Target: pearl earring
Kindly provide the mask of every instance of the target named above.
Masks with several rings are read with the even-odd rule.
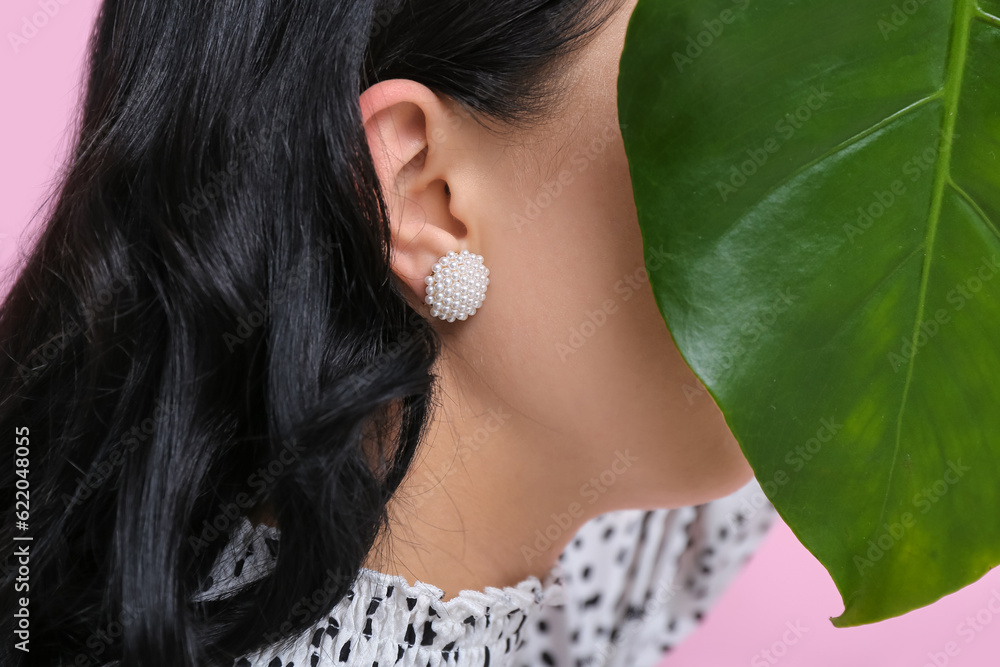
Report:
[[[433,265],[431,275],[425,278],[426,290],[425,302],[431,307],[431,315],[450,322],[465,320],[475,314],[482,304],[489,282],[489,270],[483,265],[483,256],[464,250],[460,253],[452,251],[443,256]]]

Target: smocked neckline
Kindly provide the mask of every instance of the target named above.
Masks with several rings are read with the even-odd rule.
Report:
[[[354,585],[362,581],[374,586],[385,588],[391,585],[396,590],[405,591],[408,596],[427,595],[434,599],[439,607],[446,609],[472,604],[483,606],[496,599],[506,597],[523,602],[527,606],[535,603],[548,602],[558,603],[561,596],[562,583],[553,568],[541,579],[535,575],[529,575],[517,584],[501,586],[487,586],[482,589],[464,589],[448,600],[443,600],[446,591],[437,586],[417,579],[412,582],[404,576],[388,573],[366,567],[361,567]],[[263,523],[254,524],[244,515],[236,532],[244,534],[248,532],[262,534],[272,539],[280,539],[280,528]]]
[[[441,617],[464,620],[468,613],[484,613],[501,605],[505,610],[522,609],[526,611],[532,607],[544,604],[557,603],[561,600],[562,584],[552,570],[543,580],[532,574],[516,584],[498,587],[488,585],[482,589],[463,589],[448,600],[444,600],[444,589],[418,579],[412,583],[405,577],[362,567],[352,587],[355,592],[383,592],[391,588],[406,597],[427,598]]]
[[[462,590],[446,601],[444,589],[418,579],[412,582],[404,576],[361,567],[347,592],[308,632],[314,645],[322,636],[357,637],[366,641],[385,642],[419,651],[452,651],[465,649],[477,653],[488,647],[505,651],[515,650],[523,640],[521,634],[524,623],[544,606],[562,604],[564,597],[563,583],[553,567],[543,579],[531,574],[515,585]],[[231,536],[232,551],[220,557],[218,572],[221,576],[211,587],[210,596],[224,596],[247,579],[264,575],[273,567],[276,551],[266,548],[264,540],[269,539],[280,545],[280,529],[263,523],[254,524],[243,516]],[[254,561],[239,567],[240,575],[225,574],[239,554]]]
[[[375,627],[377,641],[423,650],[448,652],[455,649],[481,651],[483,647],[503,648],[506,652],[517,648],[523,640],[521,636],[523,625],[544,606],[561,597],[562,583],[548,576],[545,583],[532,574],[514,586],[495,587],[489,585],[481,590],[465,589],[450,599],[443,601],[444,590],[431,584],[417,580],[412,583],[402,576],[361,568],[347,595],[331,610],[325,624],[336,629],[340,636],[346,635],[369,639]]]
[[[665,510],[626,510],[599,516],[582,527],[546,575],[528,576],[516,585],[459,591],[447,601],[441,587],[364,566],[344,578],[327,579],[323,586],[300,600],[293,614],[308,608],[316,620],[314,624],[290,636],[263,641],[260,647],[236,659],[232,667],[279,667],[346,664],[416,667],[450,664],[474,667],[495,664],[572,664],[599,659],[615,665],[651,666],[695,628],[758,543],[773,518],[773,509],[743,515],[749,494],[760,494],[759,485],[749,485],[743,492],[704,505]],[[229,537],[195,597],[226,597],[273,570],[280,553],[281,529],[242,518],[229,530]],[[594,650],[618,639],[615,657]],[[340,596],[334,603],[331,595],[335,586]],[[333,567],[327,577],[337,577]]]

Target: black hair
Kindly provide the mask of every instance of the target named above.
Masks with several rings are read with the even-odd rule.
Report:
[[[386,504],[407,471],[434,404],[434,362],[442,343],[425,318],[411,308],[390,273],[388,217],[362,127],[358,95],[376,81],[402,77],[420,82],[473,114],[512,127],[539,119],[558,95],[557,64],[591,36],[619,3],[590,0],[212,0],[104,0],[89,41],[86,81],[73,145],[42,227],[0,308],[0,437],[3,547],[31,554],[3,559],[0,664],[121,665],[217,665],[310,627],[347,592],[386,519]],[[239,517],[266,501],[282,534],[274,571],[223,600],[192,602]],[[15,649],[18,599],[30,598],[30,654]],[[330,592],[325,607],[300,605],[319,589]]]

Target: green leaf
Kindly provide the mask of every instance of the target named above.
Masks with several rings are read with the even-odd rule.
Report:
[[[684,358],[718,403],[770,500],[800,540],[828,568],[846,608],[832,623],[847,626],[876,622],[921,607],[976,580],[1000,562],[1000,129],[1000,0],[716,0],[639,0],[629,25],[619,78],[619,110],[652,286],[665,320]]]

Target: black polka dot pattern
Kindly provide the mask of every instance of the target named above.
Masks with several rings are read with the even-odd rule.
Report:
[[[346,665],[393,667],[534,667],[539,665],[605,667],[652,667],[698,626],[714,603],[758,547],[776,515],[754,480],[732,495],[702,505],[669,510],[624,510],[601,515],[583,525],[543,581],[531,576],[516,586],[463,591],[447,602],[441,589],[421,581],[411,585],[405,579],[362,568],[350,591],[320,622],[293,640],[270,646],[233,662],[237,667],[342,667]],[[245,517],[233,532],[197,599],[220,598],[273,567],[281,532],[265,525],[252,526]]]

